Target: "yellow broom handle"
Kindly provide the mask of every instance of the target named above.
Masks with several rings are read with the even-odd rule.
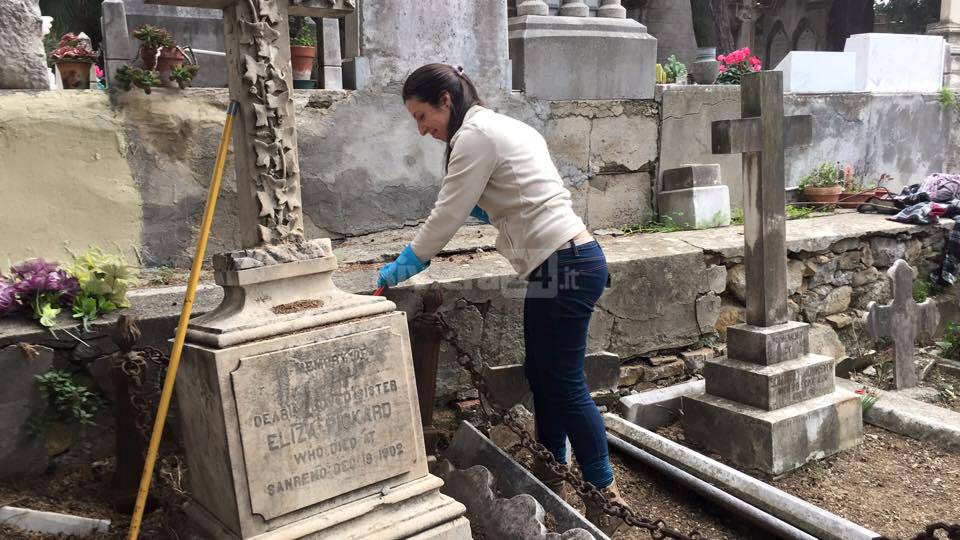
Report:
[[[173,346],[147,453],[128,536],[129,540],[137,540],[160,443],[182,352],[206,248],[212,224],[232,131],[233,123],[240,104],[232,100],[228,107],[227,116],[214,168],[198,242]]]

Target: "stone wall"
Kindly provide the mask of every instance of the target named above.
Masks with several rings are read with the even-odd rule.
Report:
[[[883,173],[890,174],[896,181],[888,187],[898,190],[906,185],[919,182],[930,173],[947,171],[948,164],[955,163],[957,147],[950,142],[956,130],[956,113],[938,103],[936,95],[844,93],[840,94],[786,94],[785,99],[785,114],[809,114],[813,116],[814,144],[786,151],[787,187],[796,187],[804,175],[820,162],[839,161],[861,167],[871,179]],[[713,121],[740,117],[740,86],[658,86],[657,96],[662,111],[660,171],[688,163],[721,163],[724,184],[730,186],[730,196],[733,206],[740,206],[742,199],[742,175],[739,155],[715,156],[711,152],[710,126]]]
[[[19,204],[10,212],[0,213],[0,229],[21,231],[0,240],[0,260],[16,261],[33,255],[61,260],[91,244],[123,250],[129,260],[148,265],[189,266],[227,106],[226,89],[191,89],[185,92],[156,88],[150,96],[135,91],[114,96],[95,91],[0,92],[0,122],[9,127],[0,134],[0,146],[8,150],[4,173]],[[415,225],[428,215],[438,192],[444,146],[418,133],[399,96],[389,91],[299,91],[295,94],[306,236],[339,238]],[[514,96],[491,101],[490,106],[525,121],[544,133],[553,148],[558,167],[574,197],[577,209],[594,229],[628,225],[652,217],[650,178],[655,169],[658,121],[654,102],[540,102]],[[229,158],[208,253],[239,248],[233,162]]]

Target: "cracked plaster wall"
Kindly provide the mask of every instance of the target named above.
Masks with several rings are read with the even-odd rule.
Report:
[[[889,187],[898,190],[908,184],[919,182],[930,173],[948,171],[948,163],[955,163],[956,146],[951,144],[957,114],[937,103],[936,95],[844,93],[840,94],[786,94],[785,111],[787,115],[813,114],[813,144],[805,148],[788,149],[785,154],[787,187],[796,187],[803,176],[819,163],[826,161],[849,163],[863,170],[869,179],[874,179],[882,173],[888,173],[897,181]],[[662,109],[660,172],[687,163],[720,163],[723,181],[730,189],[730,199],[734,206],[742,206],[742,175],[739,155],[713,155],[711,151],[711,122],[740,117],[740,86],[716,86],[660,87],[657,93]]]

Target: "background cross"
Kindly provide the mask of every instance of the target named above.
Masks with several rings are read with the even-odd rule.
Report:
[[[914,270],[903,260],[899,258],[887,272],[892,282],[893,300],[890,304],[881,306],[871,301],[867,307],[866,324],[872,339],[877,342],[884,337],[890,337],[894,343],[895,385],[898,390],[917,386],[918,378],[914,362],[914,349],[916,336],[924,330],[932,334],[939,322],[939,310],[929,298],[919,305],[913,298]]]
[[[744,183],[745,268],[748,287],[746,293],[746,323],[754,326],[767,327],[785,323],[788,319],[787,302],[785,227],[785,187],[784,148],[808,145],[812,138],[812,117],[808,115],[783,117],[783,73],[774,70],[743,75],[741,86],[741,99],[742,119],[712,122],[712,147],[715,154],[742,153]]]

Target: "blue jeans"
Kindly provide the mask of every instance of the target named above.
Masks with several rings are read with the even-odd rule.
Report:
[[[585,480],[598,487],[607,487],[613,480],[604,425],[599,411],[591,398],[585,379],[584,366],[588,327],[594,308],[608,281],[608,271],[605,256],[599,245],[595,241],[559,250],[529,275],[524,308],[524,332],[526,356],[525,372],[534,397],[537,438],[560,462],[566,462],[566,439],[569,439]]]

